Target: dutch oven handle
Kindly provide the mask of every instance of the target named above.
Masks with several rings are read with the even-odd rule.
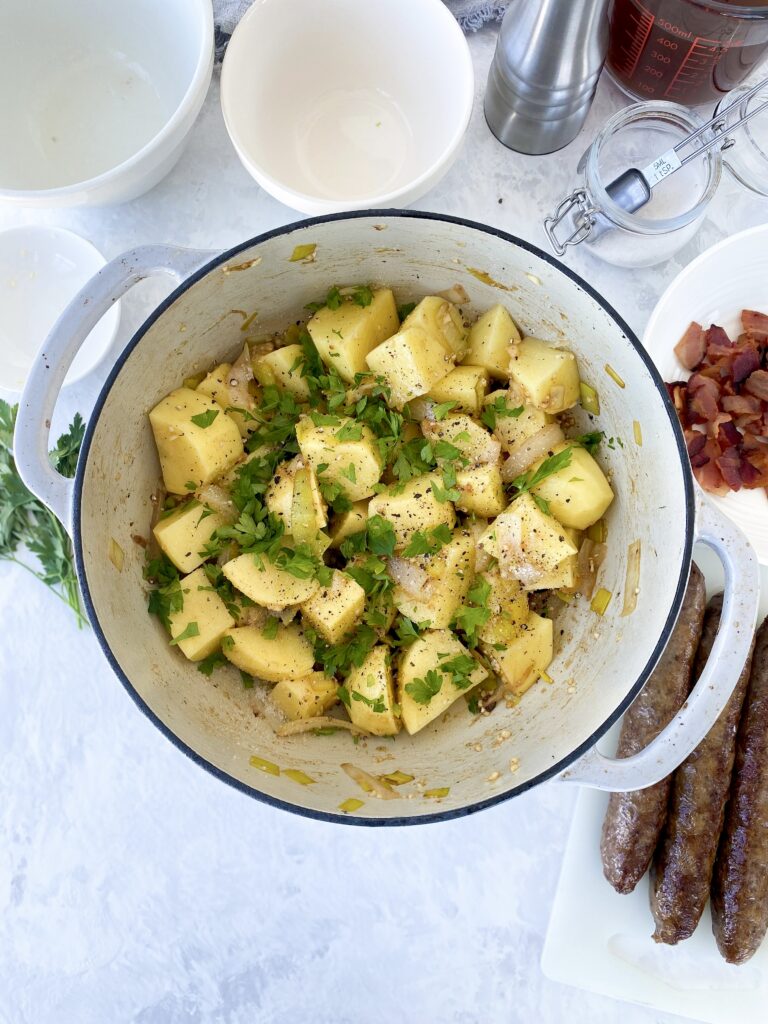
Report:
[[[720,625],[709,659],[683,708],[651,743],[637,754],[623,759],[605,756],[594,747],[561,774],[560,780],[603,790],[621,792],[645,788],[658,782],[676,769],[709,732],[733,691],[750,651],[757,617],[759,597],[759,567],[755,553],[743,533],[706,498],[697,486],[696,541],[706,544],[718,555],[725,572],[724,598]]]
[[[167,274],[179,283],[215,256],[214,252],[161,245],[147,245],[130,250],[105,265],[80,291],[57,320],[34,361],[21,397],[14,435],[14,456],[19,473],[27,487],[55,514],[70,534],[73,482],[57,473],[51,466],[48,456],[49,436],[54,407],[67,371],[84,341],[103,315],[136,283],[154,274]]]

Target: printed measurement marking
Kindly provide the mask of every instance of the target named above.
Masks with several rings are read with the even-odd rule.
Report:
[[[638,5],[640,12],[638,16],[633,16],[637,24],[637,33],[634,38],[629,50],[629,56],[631,63],[626,73],[631,77],[633,76],[646,45],[649,37],[654,27],[655,20],[653,14],[641,5]]]

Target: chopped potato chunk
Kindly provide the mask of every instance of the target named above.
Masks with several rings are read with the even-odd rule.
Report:
[[[469,416],[462,414],[449,414],[438,422],[422,421],[422,429],[425,436],[432,441],[446,441],[456,447],[459,453],[466,461],[467,466],[498,463],[501,453],[501,447],[499,441],[491,435],[487,429]]]
[[[450,542],[434,555],[426,555],[402,561],[413,564],[427,573],[432,578],[418,594],[411,594],[397,584],[393,591],[393,601],[399,612],[415,622],[429,622],[432,629],[442,629],[448,627],[456,612],[464,600],[472,582],[474,571],[474,540],[469,530],[456,530]]]
[[[451,630],[437,630],[426,632],[402,653],[398,676],[398,698],[401,708],[402,723],[409,734],[415,734],[444,712],[452,703],[488,676],[486,669],[477,661],[475,668],[471,668],[472,655]],[[445,670],[456,663],[456,658],[460,659],[457,667],[463,670],[468,665],[468,670],[455,673]],[[455,686],[455,678],[461,683],[466,682],[467,686]],[[430,690],[436,691],[429,697]]]
[[[251,626],[236,627],[228,630],[222,643],[222,650],[225,656],[242,671],[269,682],[276,682],[287,679],[297,679],[307,676],[312,670],[314,662],[313,648],[297,624],[278,626],[277,635],[273,638],[266,637],[262,628]]]
[[[338,699],[338,684],[320,672],[314,672],[300,679],[284,679],[278,682],[271,691],[272,700],[288,719],[292,721],[307,719],[323,715]]]
[[[234,621],[222,599],[212,588],[203,568],[195,570],[180,581],[183,598],[183,608],[169,615],[170,632],[172,639],[187,658],[193,661],[201,660],[214,652],[228,629],[234,625]]]
[[[351,509],[334,516],[331,527],[331,542],[333,547],[337,547],[348,537],[365,529],[368,516],[368,501],[353,502]]]
[[[469,332],[469,345],[463,363],[484,367],[494,379],[508,380],[510,358],[509,353],[510,345],[520,341],[520,334],[508,311],[500,304],[493,307],[480,316]]]
[[[548,502],[550,511],[563,525],[581,530],[586,529],[601,518],[613,500],[613,491],[598,463],[584,448],[573,444],[570,465],[550,475],[533,489],[537,495]],[[554,450],[555,454],[569,446],[567,440]]]
[[[484,367],[460,364],[432,387],[428,396],[439,404],[453,401],[455,411],[467,413],[471,415],[479,415],[489,385],[489,375]]]
[[[253,429],[256,423],[252,415],[246,415],[236,407],[237,403],[233,401],[230,391],[230,380],[232,365],[227,362],[220,364],[207,374],[197,386],[196,390],[211,397],[217,403],[224,408],[227,414],[236,424],[243,438],[247,437]]]
[[[296,437],[304,460],[317,474],[321,489],[325,482],[339,485],[346,497],[353,501],[359,501],[372,495],[382,473],[382,462],[374,436],[368,427],[348,417],[337,417],[338,423],[331,425],[315,424],[310,416],[304,416],[297,422]]]
[[[521,413],[517,416],[497,416],[494,434],[499,440],[504,450],[511,451],[514,447],[537,433],[554,420],[553,416],[532,406],[524,406]],[[507,407],[512,408],[520,408],[521,403],[517,401],[514,391],[504,392]],[[487,400],[495,398],[499,393],[494,392]]]
[[[398,331],[399,321],[395,300],[391,289],[385,288],[374,291],[371,303],[367,306],[361,306],[351,302],[344,302],[336,309],[324,307],[316,312],[307,324],[307,328],[324,364],[335,369],[344,382],[352,383],[356,374],[368,372],[367,356],[375,348]]]
[[[301,372],[302,368],[303,350],[300,344],[291,344],[275,350],[254,360],[253,367],[255,377],[263,385],[273,385],[291,394],[300,402],[309,401],[310,393],[308,384]]]
[[[501,513],[507,507],[507,499],[503,486],[500,469],[497,464],[477,466],[457,472],[457,488],[461,494],[455,507],[464,512],[484,518],[491,518]]]
[[[514,695],[521,695],[546,671],[553,659],[553,622],[531,611],[527,621],[518,628],[517,634],[506,642],[503,650],[491,645],[483,645],[483,649],[494,669]]]
[[[577,553],[577,548],[560,523],[538,507],[531,494],[526,492],[515,498],[507,510],[497,517],[482,534],[478,542],[479,547],[488,555],[498,559],[501,575],[518,579],[526,589],[539,589],[539,581],[558,567],[563,559]]]
[[[383,736],[396,735],[400,729],[400,719],[396,716],[392,672],[388,647],[378,644],[369,653],[361,666],[352,670],[345,683],[349,697],[348,712],[353,723],[374,735]]]
[[[302,615],[323,637],[329,644],[338,644],[357,625],[365,606],[366,595],[364,589],[351,577],[342,571],[334,570],[331,586],[321,586],[310,599],[301,606]]]
[[[205,560],[206,556],[202,551],[216,529],[225,524],[225,519],[220,515],[207,509],[196,499],[181,505],[168,514],[162,516],[153,529],[154,536],[161,549],[182,573],[190,573]]]
[[[449,356],[442,344],[420,327],[404,328],[368,354],[366,363],[372,372],[383,377],[390,389],[392,405],[400,409],[410,400],[425,394],[453,368],[454,356]]]
[[[320,583],[315,579],[300,579],[275,565],[265,556],[258,556],[251,554],[242,554],[224,564],[222,571],[233,586],[259,605],[277,611],[306,601],[319,589]]]
[[[379,515],[392,524],[395,533],[397,550],[405,547],[416,531],[425,532],[444,523],[452,528],[456,520],[454,507],[450,501],[440,501],[435,495],[435,486],[442,489],[442,482],[436,474],[425,474],[414,478],[403,485],[399,485],[371,498],[368,509],[369,517]]]
[[[580,383],[578,367],[575,355],[570,350],[559,348],[533,337],[527,337],[512,349],[509,367],[510,376],[522,393],[526,403],[551,414],[562,412],[578,404],[580,396]]]
[[[459,360],[465,353],[467,346],[467,332],[460,313],[454,304],[439,296],[428,296],[421,300],[403,322],[403,329],[420,328],[437,341],[448,355]]]
[[[243,451],[242,440],[237,426],[220,405],[201,392],[179,387],[158,403],[149,414],[162,469],[164,483],[167,490],[175,494],[184,494],[221,476],[239,460]]]

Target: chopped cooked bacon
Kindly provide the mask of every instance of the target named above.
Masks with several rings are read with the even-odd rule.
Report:
[[[768,402],[768,371],[757,369],[750,374],[744,385],[746,391],[764,402]]]
[[[693,371],[687,382],[678,381],[667,384],[667,389],[684,430],[685,440],[694,475],[704,489],[719,495],[742,489],[768,488],[768,315],[750,310],[742,310],[743,331],[734,344],[722,328],[712,324],[706,331],[697,323],[691,323],[674,351],[682,364]]]
[[[694,369],[704,358],[706,351],[706,344],[705,333],[701,325],[695,322],[691,322],[674,350],[681,364],[688,370]]]

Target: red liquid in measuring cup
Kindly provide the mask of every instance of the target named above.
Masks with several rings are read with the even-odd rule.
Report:
[[[742,18],[708,8],[705,0],[613,0],[610,16],[610,40],[607,65],[619,83],[634,95],[643,99],[669,100],[690,106],[715,101],[742,82],[768,52],[768,17]],[[765,0],[740,0],[738,7],[768,7]],[[722,0],[721,7],[728,4],[728,0]]]

